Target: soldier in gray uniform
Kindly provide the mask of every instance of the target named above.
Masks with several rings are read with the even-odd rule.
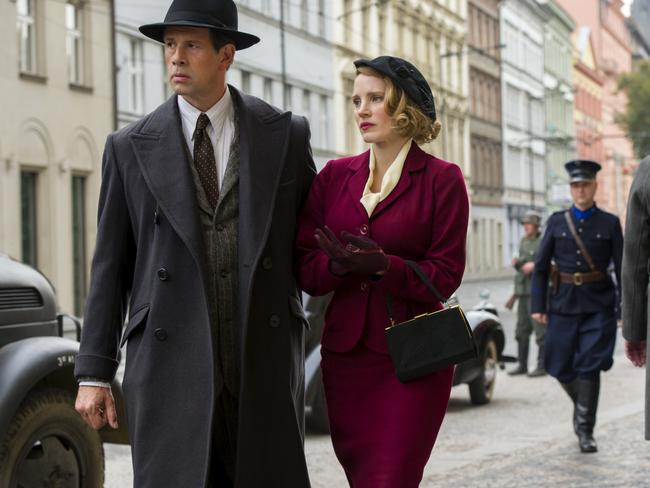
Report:
[[[518,256],[513,259],[513,266],[517,271],[514,282],[514,296],[518,301],[516,335],[518,346],[518,355],[519,365],[508,374],[512,375],[520,375],[528,373],[528,362],[530,337],[534,330],[538,351],[537,368],[528,375],[535,378],[546,374],[544,367],[544,341],[545,327],[530,316],[530,295],[532,274],[534,267],[534,260],[539,244],[541,236],[540,232],[541,216],[534,211],[528,210],[521,222],[524,227],[525,234],[521,239]]]

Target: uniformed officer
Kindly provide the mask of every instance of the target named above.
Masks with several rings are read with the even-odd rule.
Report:
[[[518,301],[517,320],[515,335],[518,345],[518,355],[519,365],[508,374],[513,375],[521,375],[528,373],[528,362],[530,337],[534,330],[538,349],[537,367],[528,375],[533,377],[546,375],[544,367],[544,342],[545,326],[534,320],[530,314],[530,301],[531,279],[534,268],[534,260],[541,238],[540,232],[541,216],[533,210],[528,210],[521,221],[524,228],[524,235],[520,242],[518,257],[513,258],[513,266],[517,271],[514,281],[514,295]]]
[[[600,372],[612,368],[616,332],[617,312],[620,312],[620,277],[623,241],[620,222],[617,217],[598,208],[593,201],[597,188],[596,173],[602,168],[597,162],[586,160],[574,160],[564,164],[570,176],[570,189],[574,204],[569,210],[557,212],[550,217],[535,260],[531,294],[531,310],[533,318],[547,324],[545,343],[545,366],[548,373],[557,378],[574,403],[574,427],[582,452],[597,452],[597,446],[593,436],[600,386]],[[617,282],[612,280],[609,270],[612,264]],[[552,260],[556,265],[551,269]]]

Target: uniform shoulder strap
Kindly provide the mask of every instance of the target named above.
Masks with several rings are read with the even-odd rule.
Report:
[[[597,271],[593,261],[582,240],[579,236],[577,232],[574,224],[569,210],[564,212],[564,216],[570,231],[573,237],[581,251],[584,257],[592,271]]]

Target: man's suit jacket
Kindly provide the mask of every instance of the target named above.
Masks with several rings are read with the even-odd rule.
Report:
[[[623,335],[626,340],[633,342],[647,341],[649,324],[648,319],[648,286],[650,270],[650,155],[640,163],[630,191],[628,203],[624,247],[622,273],[622,290],[623,300],[622,307]],[[646,362],[646,375],[645,436],[646,440],[650,440],[650,363]],[[650,349],[647,355],[650,359]]]
[[[119,346],[127,341],[127,362],[123,386],[134,459],[135,487],[204,487],[209,466],[214,400],[213,357],[205,274],[205,245],[201,233],[196,192],[183,139],[175,95],[154,112],[108,138],[104,154],[97,241],[80,352],[74,374],[112,380],[118,365],[116,359]],[[278,110],[256,98],[247,96],[230,87],[239,117],[240,157],[239,192],[239,302],[242,348],[237,487],[306,487],[309,483],[303,451],[304,365],[303,337],[306,323],[294,274],[292,237],[296,228],[296,217],[315,174],[309,143],[309,130],[306,120]],[[121,331],[128,308],[129,320],[125,331]]]
[[[464,178],[459,167],[427,154],[413,143],[405,162],[402,174],[396,187],[375,209],[370,217],[360,202],[369,174],[369,152],[329,162],[317,177],[300,217],[297,241],[300,283],[307,293],[316,296],[335,291],[326,315],[322,343],[326,349],[337,352],[349,352],[361,341],[377,352],[388,354],[385,329],[390,324],[387,307],[387,296],[392,294],[395,322],[401,322],[420,314],[442,308],[435,298],[404,260],[415,260],[440,293],[447,298],[460,286],[465,267],[465,249],[469,204]],[[389,257],[390,267],[382,277],[376,280],[355,276],[338,277],[328,270],[328,258],[314,240],[314,229],[329,226],[337,235],[344,230],[376,240]]]

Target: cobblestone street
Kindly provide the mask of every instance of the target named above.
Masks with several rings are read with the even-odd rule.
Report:
[[[643,371],[633,367],[622,354],[622,342],[619,337],[614,367],[602,376],[602,392],[595,436],[600,447],[597,454],[580,454],[571,425],[572,404],[555,380],[547,376],[540,378],[512,377],[499,370],[493,402],[479,408],[470,404],[467,386],[454,387],[448,411],[432,456],[426,468],[422,487],[446,487],[477,488],[518,486],[522,488],[563,487],[626,487],[635,488],[649,487],[650,443],[643,441]],[[307,435],[306,452],[312,484],[316,488],[347,487],[344,475],[335,458],[329,436]],[[503,311],[503,304],[511,292],[511,280],[498,280],[491,282],[465,283],[458,294],[462,305],[468,308],[477,303],[479,291],[487,285],[491,291],[491,299],[500,309],[507,338],[506,353],[513,355],[516,348],[513,338],[514,312]],[[124,488],[132,484],[129,450],[124,447],[107,445],[107,488]],[[534,347],[531,353],[531,367],[537,352]]]

